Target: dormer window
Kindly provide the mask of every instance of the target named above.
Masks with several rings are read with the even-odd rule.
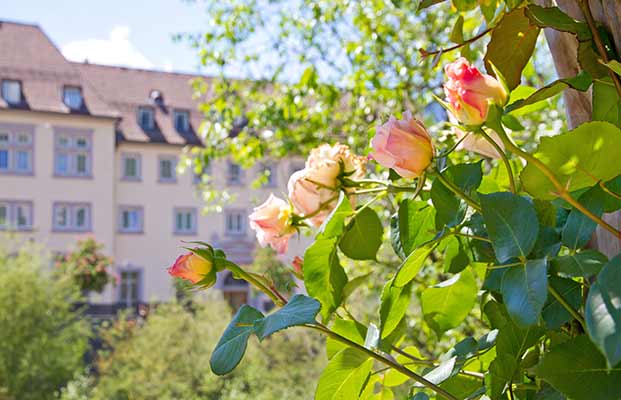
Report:
[[[154,129],[154,112],[153,108],[149,107],[139,107],[137,116],[138,122],[141,128],[148,131]]]
[[[81,109],[83,105],[83,101],[82,92],[80,87],[69,86],[65,86],[63,92],[63,101],[69,108],[73,110],[77,110]]]
[[[176,131],[180,133],[187,133],[190,127],[189,124],[189,112],[182,110],[175,110],[173,114],[174,124]]]
[[[22,100],[22,96],[21,83],[20,81],[12,80],[2,80],[2,97],[8,104],[13,105],[17,105],[21,104]]]

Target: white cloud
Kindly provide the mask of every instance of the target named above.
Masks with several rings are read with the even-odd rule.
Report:
[[[73,61],[80,62],[87,60],[92,63],[150,69],[154,68],[154,64],[133,45],[129,39],[131,31],[128,26],[115,26],[110,32],[107,39],[89,39],[70,42],[62,46],[61,51],[66,58]]]

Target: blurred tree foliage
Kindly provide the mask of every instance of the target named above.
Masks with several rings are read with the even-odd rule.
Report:
[[[83,368],[83,356],[87,349],[90,334],[89,325],[71,305],[79,299],[79,291],[70,278],[59,279],[52,277],[49,266],[51,261],[37,248],[29,245],[22,248],[16,253],[8,253],[0,248],[0,399],[19,400],[38,400],[53,399],[56,391]]]
[[[231,311],[223,300],[210,298],[205,301],[194,301],[190,309],[178,303],[159,306],[146,320],[129,320],[122,318],[101,333],[107,349],[101,353],[97,363],[98,379],[93,378],[77,377],[63,394],[62,400],[94,399],[117,400],[134,399],[153,400],[167,399],[260,400],[308,398],[313,391],[315,383],[325,362],[322,339],[312,333],[296,331],[287,332],[283,335],[249,347],[247,357],[236,372],[223,379],[215,376],[210,370],[209,363],[210,354],[228,322]]]

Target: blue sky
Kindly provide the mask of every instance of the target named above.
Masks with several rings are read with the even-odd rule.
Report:
[[[175,33],[201,31],[207,20],[207,16],[199,2],[190,2],[179,0],[111,0],[96,1],[89,0],[4,0],[0,14],[0,20],[9,20],[38,24],[48,35],[67,57],[76,61],[82,61],[87,57],[91,62],[116,65],[183,72],[198,72],[198,59],[195,51],[186,44],[172,41],[171,35]]]

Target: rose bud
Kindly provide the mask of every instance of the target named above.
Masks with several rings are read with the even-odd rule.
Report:
[[[500,105],[504,105],[507,100],[507,92],[503,85],[498,80],[491,76],[486,74],[482,74],[476,67],[471,65],[465,58],[461,57],[456,61],[445,66],[445,72],[448,77],[448,81],[444,85],[444,90],[452,113],[463,125],[480,125],[486,121],[490,103],[494,103]]]
[[[405,178],[412,178],[419,177],[431,163],[434,151],[430,136],[422,122],[412,117],[409,111],[404,113],[403,120],[398,120],[393,116],[384,124],[377,127],[377,132],[371,142],[371,146],[375,150],[371,153],[371,157],[384,167],[393,169],[401,176]]]
[[[215,275],[216,272],[211,261],[205,259],[191,252],[189,253],[178,257],[174,264],[168,269],[168,273],[172,276],[187,280],[195,284],[203,280],[206,276],[211,274]],[[212,280],[215,284],[215,279]]]
[[[288,245],[288,241],[295,231],[291,224],[291,208],[288,203],[272,194],[271,193],[267,200],[262,204],[254,209],[252,214],[249,215],[250,227],[256,231],[257,240],[262,247],[271,246],[277,253],[282,254],[286,252]]]
[[[302,257],[298,256],[295,256],[292,262],[294,273],[295,271],[296,276],[301,277],[303,277],[303,265],[304,261]]]
[[[362,157],[354,155],[346,145],[337,144],[333,146],[324,144],[312,150],[304,169],[296,172],[290,178],[288,184],[289,197],[294,207],[295,211],[303,216],[309,216],[309,222],[314,226],[320,226],[336,205],[340,188],[339,177],[342,173],[350,179],[358,179],[364,176],[366,160]]]

